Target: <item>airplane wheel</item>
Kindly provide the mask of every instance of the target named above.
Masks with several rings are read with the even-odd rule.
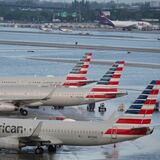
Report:
[[[28,111],[24,109],[23,110],[21,107],[20,112],[23,116],[27,116],[28,115]]]
[[[87,110],[87,111],[92,112],[94,112],[95,107],[95,103],[90,103],[89,105],[88,103]]]
[[[60,144],[55,146],[57,147],[55,148],[61,148],[63,146]]]
[[[43,148],[41,147],[37,147],[35,150],[35,154],[43,154],[44,152]]]
[[[51,153],[55,153],[57,149],[56,146],[50,145],[48,147],[48,152]]]
[[[58,108],[58,106],[54,106],[54,109],[57,110]]]
[[[60,106],[60,109],[63,110],[64,108],[64,106]]]

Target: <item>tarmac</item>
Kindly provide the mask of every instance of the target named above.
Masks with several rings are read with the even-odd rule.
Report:
[[[1,38],[0,43],[2,45],[14,45],[29,46],[46,47],[59,48],[76,49],[84,49],[88,50],[103,51],[109,50],[116,51],[122,51],[133,52],[137,52],[154,53],[160,53],[160,48],[143,48],[137,47],[139,48],[133,47],[122,47],[114,46],[110,46],[104,45],[106,46],[98,45],[91,45],[71,44],[54,43],[44,42],[32,41],[28,41],[12,40],[2,40]]]
[[[80,59],[73,59],[69,58],[71,59],[65,58],[60,58],[46,57],[48,58],[44,57],[26,57],[26,59],[35,60],[45,61],[54,62],[68,63],[72,63],[74,64]],[[126,62],[125,66],[131,67],[146,68],[156,69],[160,69],[160,64],[156,63],[140,63],[130,62]],[[110,65],[114,63],[114,61],[108,60],[93,60],[92,59],[91,64],[98,65]]]

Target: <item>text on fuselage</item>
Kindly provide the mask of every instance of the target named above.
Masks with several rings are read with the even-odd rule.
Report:
[[[3,133],[23,133],[23,126],[7,125],[4,123],[3,122],[0,126],[0,131]]]

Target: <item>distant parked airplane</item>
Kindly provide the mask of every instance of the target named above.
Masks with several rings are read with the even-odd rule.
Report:
[[[42,146],[48,146],[48,152],[56,152],[56,145],[61,145],[90,146],[112,144],[120,142],[132,140],[148,135],[152,133],[154,128],[150,127],[152,114],[153,114],[159,90],[160,84],[160,80],[156,80],[151,82],[147,87],[133,103],[127,110],[124,114],[117,117],[112,116],[109,120],[101,122],[81,121],[66,121],[44,120],[18,119],[6,118],[0,118],[0,148],[9,149],[14,149],[18,150],[26,146],[37,146],[35,150],[35,154],[41,154],[44,152]]]
[[[45,86],[51,86],[55,87],[60,86],[72,87],[70,86],[78,87],[91,83],[95,82],[96,81],[88,80],[86,77],[86,76],[90,62],[92,57],[92,53],[86,53],[77,63],[69,74],[65,77],[54,77],[56,76],[49,77],[31,76],[18,76],[0,77],[0,87],[1,85],[3,86],[24,85],[28,85]]]
[[[101,11],[100,18],[100,22],[99,22],[100,24],[112,26],[114,28],[122,28],[124,30],[129,30],[129,31],[135,28],[139,29],[140,30],[145,30],[151,28],[152,28],[152,26],[149,22],[141,21],[121,21],[117,20],[115,21],[111,20],[102,12]]]
[[[127,93],[118,89],[119,83],[124,66],[125,61],[118,61],[113,64],[113,65],[97,83],[92,87],[82,87],[78,88],[66,87],[53,87],[21,86],[0,86],[0,111],[13,111],[19,108],[22,115],[27,115],[28,111],[23,108],[26,107],[49,106],[57,106],[61,108],[65,106],[73,106],[77,105],[88,104],[97,102],[107,100],[126,95]]]

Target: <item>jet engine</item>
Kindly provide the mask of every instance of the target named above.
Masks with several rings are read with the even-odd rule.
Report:
[[[3,111],[14,111],[18,108],[16,106],[10,103],[0,103],[0,112]]]
[[[16,150],[21,149],[19,148],[26,146],[24,144],[20,144],[18,139],[17,138],[9,137],[2,137],[4,138],[0,138],[0,148],[3,149],[14,149]]]

